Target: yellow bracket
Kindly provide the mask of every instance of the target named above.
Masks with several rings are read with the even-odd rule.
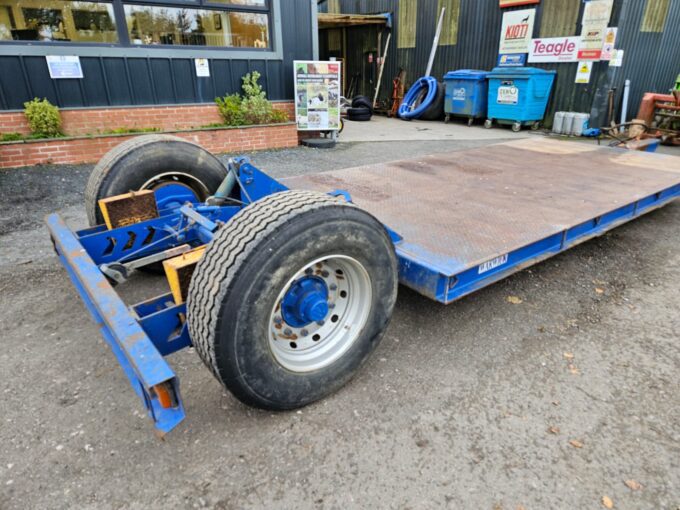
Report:
[[[205,246],[201,246],[176,257],[163,261],[163,264],[168,282],[174,299],[177,305],[181,304],[185,302],[188,291],[190,281],[196,266],[205,251]]]
[[[127,226],[144,221],[150,220],[158,217],[158,211],[154,193],[152,190],[140,190],[142,191],[132,192],[105,198],[98,201],[99,206],[105,221],[106,225],[109,230],[123,226]]]

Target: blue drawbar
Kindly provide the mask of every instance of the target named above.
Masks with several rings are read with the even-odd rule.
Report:
[[[414,83],[405,96],[403,101],[399,108],[398,113],[401,118],[410,119],[416,119],[420,117],[430,105],[437,95],[438,85],[437,80],[430,76],[420,78]],[[417,101],[422,97],[420,103]]]

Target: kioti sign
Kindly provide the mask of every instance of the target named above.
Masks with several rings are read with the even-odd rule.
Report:
[[[527,53],[529,44],[533,34],[534,21],[536,9],[526,9],[524,10],[510,11],[503,13],[503,21],[500,41],[499,54],[512,53]]]
[[[572,62],[578,61],[577,56],[580,43],[580,37],[560,37],[558,38],[546,38],[532,39],[529,50],[528,62],[533,63]]]

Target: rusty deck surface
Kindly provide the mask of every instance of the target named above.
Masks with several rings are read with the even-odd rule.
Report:
[[[598,147],[580,143],[535,138],[509,142],[472,149],[431,155],[415,159],[389,162],[284,179],[283,183],[291,188],[327,191],[342,189],[348,191],[357,205],[372,213],[382,222],[404,238],[399,250],[426,260],[443,273],[454,274],[562,231],[680,183],[680,157]]]

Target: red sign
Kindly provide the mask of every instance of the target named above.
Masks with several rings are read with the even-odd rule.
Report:
[[[500,8],[502,8],[523,5],[536,4],[540,3],[540,0],[499,0],[499,4]]]

